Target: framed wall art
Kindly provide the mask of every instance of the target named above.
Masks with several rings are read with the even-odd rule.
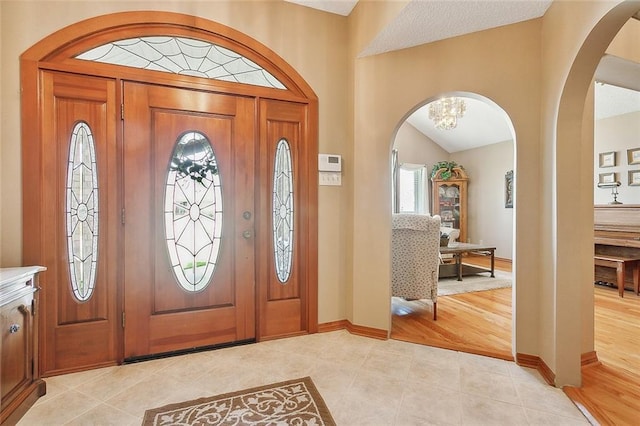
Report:
[[[509,170],[505,175],[505,208],[513,208],[513,170]]]
[[[598,177],[598,183],[600,184],[615,183],[616,181],[616,173],[612,172],[610,173],[600,173]]]
[[[610,152],[599,153],[599,167],[603,168],[606,167],[612,167],[616,166],[616,154],[615,150]]]
[[[640,186],[640,169],[638,170],[632,170],[628,171],[628,185],[631,186]]]
[[[634,149],[629,149],[627,150],[628,164],[631,165],[640,164],[640,148],[636,148]]]

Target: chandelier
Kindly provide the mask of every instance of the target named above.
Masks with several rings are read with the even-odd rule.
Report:
[[[429,104],[428,112],[429,119],[433,120],[436,128],[443,130],[449,130],[455,128],[457,125],[457,119],[463,117],[466,110],[466,105],[464,100],[456,97],[446,97]]]

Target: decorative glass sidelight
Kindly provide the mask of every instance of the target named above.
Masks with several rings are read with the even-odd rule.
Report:
[[[199,40],[183,37],[161,36],[147,36],[106,43],[76,56],[77,59],[158,71],[241,83],[286,90],[285,86],[269,72],[244,56],[228,49],[203,40]]]
[[[276,147],[275,156],[273,187],[273,200],[272,204],[273,212],[273,235],[275,270],[279,281],[283,284],[287,282],[290,276],[292,268],[293,239],[294,223],[293,174],[291,153],[289,144],[286,139],[280,139]]]
[[[166,182],[164,205],[165,227],[166,242],[171,266],[179,285],[186,291],[195,292],[202,290],[208,285],[215,271],[220,250],[222,230],[222,194],[220,178],[213,148],[206,136],[196,131],[190,131],[181,135],[177,141],[171,157]]]
[[[66,189],[66,226],[69,269],[71,285],[74,297],[81,302],[89,300],[95,287],[98,252],[98,179],[94,140],[91,129],[86,122],[78,122],[73,128],[70,141],[67,172]]]

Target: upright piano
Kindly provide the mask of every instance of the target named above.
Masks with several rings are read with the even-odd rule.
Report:
[[[594,254],[617,255],[640,258],[640,205],[618,204],[620,205],[595,205],[594,210]],[[600,281],[612,283],[616,283],[616,274],[615,269],[595,266],[595,281]],[[631,270],[626,270],[625,288],[633,289]]]

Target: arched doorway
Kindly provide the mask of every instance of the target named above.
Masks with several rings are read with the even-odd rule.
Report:
[[[263,45],[224,25],[184,15],[158,12],[132,12],[93,18],[56,32],[22,54],[23,108],[23,169],[39,171],[23,175],[27,209],[24,214],[24,262],[48,266],[41,296],[40,368],[45,376],[185,350],[315,332],[317,328],[317,185],[317,98],[311,89],[289,65]]]
[[[504,271],[496,270],[497,279],[490,277],[490,256],[486,258],[467,255],[463,260],[465,277],[459,282],[452,274],[455,264],[443,264],[439,281],[438,320],[433,320],[431,303],[427,301],[405,301],[393,296],[391,338],[513,360],[512,337],[512,288],[515,274],[511,274],[514,257],[514,197],[506,201],[506,177],[512,178],[515,167],[515,138],[513,126],[507,113],[491,99],[475,93],[463,92],[450,92],[426,100],[406,114],[392,138],[393,149],[397,151],[398,164],[395,168],[402,170],[401,164],[408,164],[409,170],[422,166],[425,174],[423,185],[414,185],[415,190],[424,192],[425,200],[416,202],[414,206],[427,206],[420,211],[409,211],[415,213],[441,214],[444,228],[457,228],[456,236],[465,235],[450,243],[452,248],[466,244],[494,246],[494,258]],[[438,209],[430,183],[433,166],[441,161],[454,161],[465,170],[467,177],[463,200],[446,198],[444,207]],[[453,96],[465,102],[465,112],[453,128],[439,129],[429,117],[428,106],[438,99]],[[490,301],[470,302],[466,299],[479,294],[490,295]],[[487,292],[464,294],[466,287],[470,290],[493,289]],[[392,187],[403,186],[396,179]],[[400,201],[396,210],[403,211]],[[464,205],[462,216],[458,205]],[[399,196],[402,191],[391,191]]]

